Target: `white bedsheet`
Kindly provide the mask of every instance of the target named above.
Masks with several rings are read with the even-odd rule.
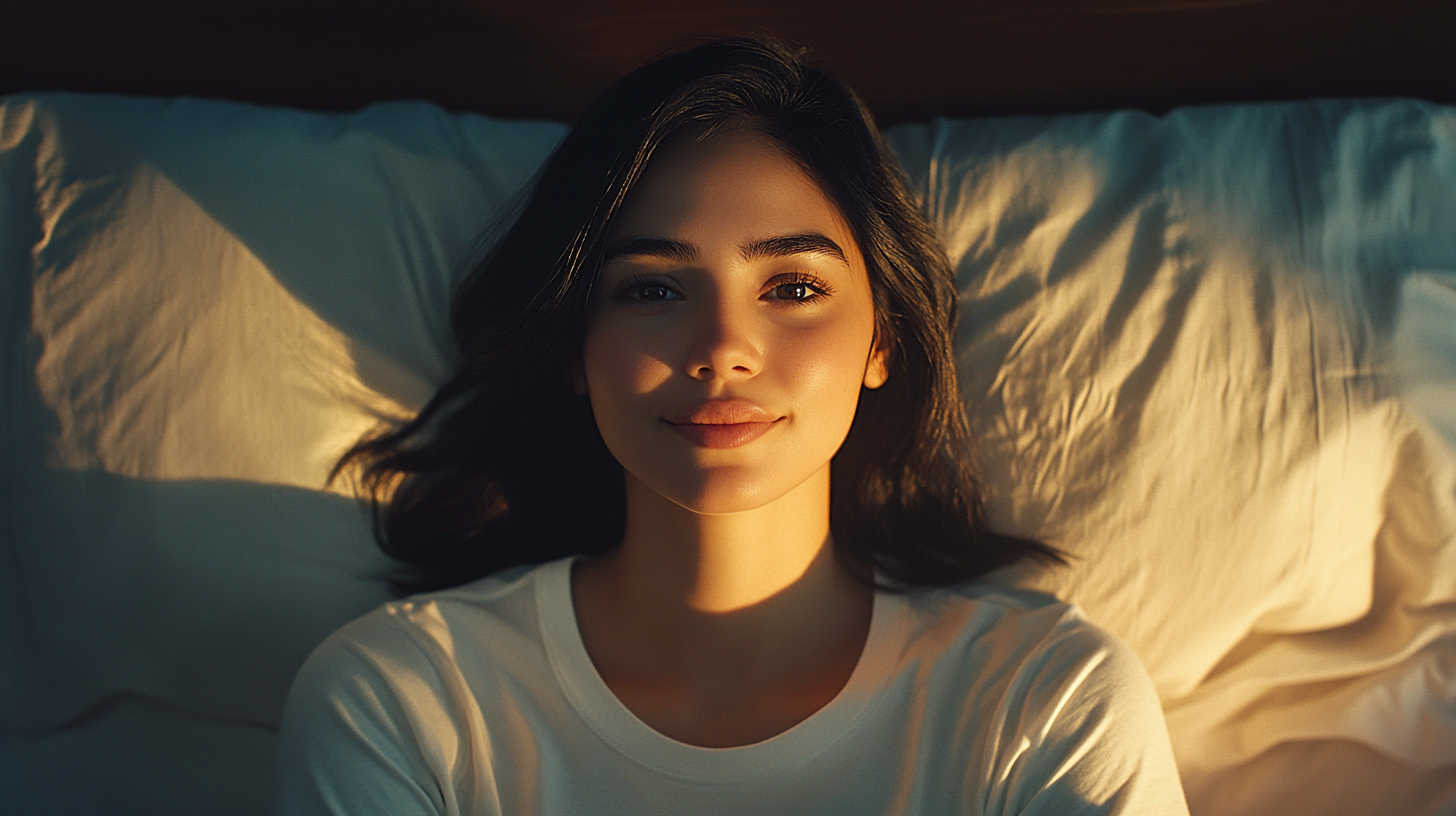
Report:
[[[1407,100],[1334,101],[1041,118],[950,120],[894,128],[890,137],[947,240],[965,298],[959,344],[964,390],[983,449],[982,478],[998,522],[1051,540],[1078,556],[1071,569],[999,576],[1059,592],[1128,641],[1148,664],[1161,692],[1195,814],[1456,814],[1456,110]],[[9,98],[0,110],[0,329],[4,339],[0,448],[0,813],[256,813],[266,811],[276,719],[292,672],[322,635],[382,600],[385,563],[353,501],[321,486],[334,457],[376,419],[415,407],[448,368],[444,313],[457,262],[480,227],[503,208],[564,131],[557,123],[508,122],[400,102],[336,116],[214,102],[55,94]]]

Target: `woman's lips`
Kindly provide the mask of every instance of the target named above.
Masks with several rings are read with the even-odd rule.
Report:
[[[664,420],[670,428],[695,446],[716,449],[734,448],[748,444],[763,435],[781,418],[746,400],[715,400],[698,404]]]
[[[695,446],[713,449],[723,449],[739,447],[754,441],[768,431],[776,423],[771,422],[749,422],[725,424],[686,424],[668,423],[670,428]]]

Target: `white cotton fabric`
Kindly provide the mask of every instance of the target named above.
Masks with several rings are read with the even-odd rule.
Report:
[[[384,103],[351,114],[324,114],[204,100],[46,94],[0,100],[0,490],[0,814],[258,814],[270,809],[276,733],[286,692],[304,657],[328,633],[387,599],[385,559],[346,481],[324,486],[336,456],[382,416],[419,407],[448,366],[446,303],[457,269],[483,225],[503,212],[565,130],[563,125],[451,114],[424,103]]]
[[[1068,116],[942,120],[898,126],[887,133],[955,262],[963,309],[957,349],[963,395],[982,450],[981,482],[997,525],[1050,539],[1077,557],[1068,569],[996,579],[1054,593],[1133,648],[1156,683],[1193,813],[1231,816],[1456,813],[1456,109],[1409,100],[1320,100]],[[506,121],[406,102],[329,115],[205,100],[38,93],[0,99],[0,660],[0,813],[258,814],[269,806],[277,729],[288,685],[307,653],[330,632],[387,599],[384,559],[344,481],[322,487],[334,456],[377,417],[417,407],[450,367],[446,302],[476,233],[503,213],[565,130],[560,123]]]
[[[1181,109],[1160,117],[1136,112],[1062,117],[940,121],[897,128],[891,136],[946,241],[962,291],[960,371],[996,524],[1050,540],[1079,557],[1075,569],[1004,577],[1075,601],[1142,655],[1162,696],[1184,778],[1199,792],[1279,745],[1335,740],[1359,743],[1446,781],[1444,794],[1386,805],[1402,813],[1445,813],[1456,807],[1456,415],[1456,341],[1452,272],[1456,267],[1456,110],[1409,101],[1326,101]],[[1326,785],[1355,794],[1383,768],[1331,768]],[[1247,798],[1193,801],[1204,813],[1276,812]]]
[[[328,638],[304,665],[285,712],[279,774],[281,815],[290,816],[389,814],[632,814],[782,814],[840,816],[859,814],[1139,814],[1169,816],[1186,811],[1156,697],[1136,657],[1069,607],[1047,598],[971,587],[901,596],[878,593],[863,655],[842,692],[824,708],[788,731],[757,744],[731,748],[704,748],[677,742],[650,729],[620,703],[597,674],[580,639],[572,606],[569,559],[382,607]]]

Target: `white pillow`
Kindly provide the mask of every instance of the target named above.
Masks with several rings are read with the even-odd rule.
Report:
[[[1160,118],[1133,112],[1066,117],[944,121],[895,129],[894,142],[939,225],[957,267],[964,308],[959,342],[962,384],[984,455],[982,473],[994,519],[1013,530],[1045,537],[1076,556],[1071,569],[1001,576],[1073,599],[1139,651],[1163,695],[1183,770],[1241,763],[1284,739],[1357,739],[1420,765],[1456,764],[1456,614],[1456,492],[1450,447],[1416,430],[1451,384],[1434,377],[1398,379],[1395,334],[1402,288],[1437,309],[1429,271],[1456,268],[1456,110],[1394,99],[1180,109]],[[1456,309],[1444,321],[1422,311],[1422,371],[1456,371]],[[1395,693],[1427,684],[1440,693]]]
[[[58,95],[9,98],[0,112],[0,202],[6,337],[3,461],[6,566],[0,569],[0,812],[258,812],[268,811],[273,739],[286,690],[302,659],[326,633],[385,599],[382,556],[355,501],[322,489],[332,463],[377,417],[418,406],[447,370],[446,306],[460,257],[483,225],[517,192],[565,130],[561,125],[451,115],[425,104],[382,104],[351,115],[323,115],[218,102]]]

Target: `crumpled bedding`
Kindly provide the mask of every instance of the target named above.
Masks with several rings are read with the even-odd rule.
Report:
[[[993,579],[1057,592],[1134,646],[1158,685],[1194,814],[1456,813],[1456,110],[1408,100],[1327,100],[1056,117],[948,120],[894,127],[889,135],[955,261],[963,301],[958,355],[992,517],[1003,527],[1045,538],[1075,556],[1068,569],[1009,569]],[[323,487],[334,458],[367,427],[418,406],[449,368],[445,307],[460,261],[483,225],[506,209],[565,129],[557,123],[504,121],[401,102],[330,115],[199,100],[46,94],[8,98],[0,110],[0,285],[4,285],[0,524],[0,810],[9,813],[259,813],[268,810],[273,741],[283,697],[297,664],[327,632],[383,600],[386,568],[344,483]]]

